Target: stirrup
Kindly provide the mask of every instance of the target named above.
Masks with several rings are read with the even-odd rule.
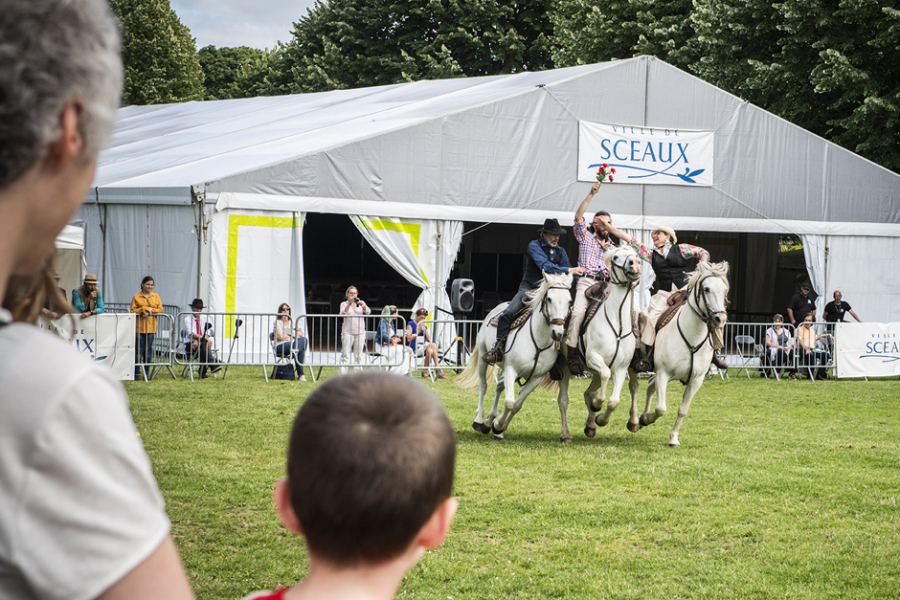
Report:
[[[494,347],[483,356],[483,361],[490,365],[493,365],[503,360],[504,356],[504,347],[506,339],[498,339],[495,343]]]
[[[636,373],[645,373],[654,371],[654,365],[652,355],[652,346],[645,356],[640,356],[639,352],[636,351],[630,366]]]

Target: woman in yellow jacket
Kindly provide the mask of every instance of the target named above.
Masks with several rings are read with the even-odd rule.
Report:
[[[131,305],[131,312],[137,314],[136,334],[135,380],[142,376],[137,363],[152,363],[154,339],[157,328],[157,319],[151,315],[164,312],[160,297],[153,292],[154,282],[153,277],[145,276],[141,283],[141,291],[132,298]]]

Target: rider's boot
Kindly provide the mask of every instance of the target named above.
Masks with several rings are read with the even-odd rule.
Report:
[[[504,356],[504,348],[506,340],[506,335],[501,338],[498,338],[492,349],[483,356],[483,360],[488,364],[493,365],[503,360]]]
[[[723,358],[719,356],[718,351],[714,351],[712,360],[712,364],[716,366],[719,370],[728,370],[728,365]]]
[[[583,369],[580,360],[579,360],[577,347],[573,346],[567,346],[567,358],[569,371],[574,375],[580,375],[583,373]]]
[[[654,369],[652,358],[652,346],[647,346],[644,353],[640,349],[636,349],[630,367],[637,373],[643,373],[652,372]]]

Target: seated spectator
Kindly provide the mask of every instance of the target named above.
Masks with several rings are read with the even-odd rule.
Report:
[[[767,329],[766,334],[766,356],[768,361],[776,370],[780,368],[785,368],[790,371],[790,379],[794,380],[798,379],[796,373],[793,369],[793,339],[789,331],[783,327],[784,317],[780,314],[775,314],[773,318],[773,326]]]
[[[163,310],[161,299],[153,290],[155,285],[154,279],[150,276],[145,276],[141,283],[141,291],[132,298],[130,311],[138,315],[136,326],[136,335],[135,380],[142,376],[138,363],[153,363],[153,346],[157,329],[157,318],[152,314],[161,314]]]
[[[295,354],[295,369],[299,381],[306,381],[303,368],[308,341],[305,337],[302,329],[298,328],[294,332],[294,327],[291,317],[291,307],[283,302],[278,308],[278,313],[280,317],[276,320],[274,328],[275,355],[279,357],[290,357],[292,349]]]
[[[407,323],[406,338],[408,345],[417,357],[424,356],[425,360],[424,367],[421,375],[424,379],[429,377],[427,369],[432,361],[436,367],[438,364],[437,347],[435,343],[431,342],[429,330],[425,321],[428,313],[427,309],[421,308],[416,311],[414,319]],[[446,379],[446,376],[440,368],[438,368],[437,375],[439,379]]]
[[[455,457],[455,432],[438,399],[428,390],[406,377],[370,371],[328,380],[313,392],[299,410],[291,430],[287,454],[287,477],[276,482],[274,493],[276,511],[286,529],[305,538],[309,563],[308,577],[291,588],[251,594],[245,600],[281,600],[285,598],[351,598],[369,600],[393,597],[404,576],[426,552],[442,544],[459,503],[451,497]]]
[[[207,368],[217,373],[221,368],[214,358],[213,343],[214,331],[205,314],[201,314],[204,307],[202,299],[196,298],[190,304],[193,314],[184,317],[183,326],[183,340],[186,354],[190,357],[198,356],[200,365],[200,379],[208,379]]]
[[[382,311],[382,319],[380,319],[378,328],[375,335],[375,342],[382,346],[389,345],[393,345],[402,341],[396,330],[396,324],[399,318],[397,305],[386,305]]]
[[[72,295],[73,305],[76,311],[83,317],[100,314],[104,313],[104,306],[101,292],[97,287],[98,281],[96,275],[91,274],[87,274],[84,279],[83,286],[73,290]]]
[[[832,334],[817,335],[815,331],[812,327],[813,323],[813,314],[807,314],[804,318],[802,325],[797,332],[799,360],[801,365],[811,368],[820,364],[825,352],[816,349],[816,342],[820,339],[826,339],[833,340]],[[815,374],[815,379],[822,380],[829,378],[824,368],[818,367]]]

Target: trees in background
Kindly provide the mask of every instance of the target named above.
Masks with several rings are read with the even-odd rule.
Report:
[[[270,94],[247,94],[244,88],[245,84],[244,79],[252,72],[258,72],[260,63],[265,62],[267,51],[245,47],[226,47],[220,48],[210,45],[198,50],[197,57],[203,73],[204,99],[209,100],[236,98],[259,95],[272,95]]]
[[[168,0],[108,0],[122,27],[124,72],[123,105],[138,105],[199,100],[203,98],[203,74],[198,61],[195,43],[188,28],[184,26],[170,6]]]

